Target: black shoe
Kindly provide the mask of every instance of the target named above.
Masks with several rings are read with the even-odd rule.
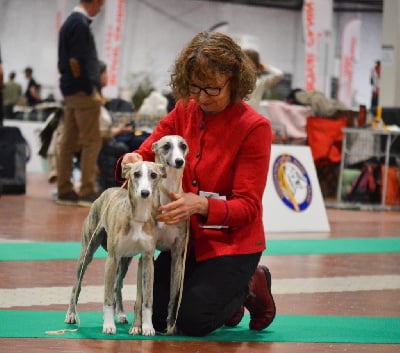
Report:
[[[244,305],[250,314],[250,321],[249,326],[251,330],[261,330],[269,326],[275,318],[276,308],[271,291],[271,275],[269,269],[265,266],[258,266],[249,283],[249,294],[244,304]]]
[[[65,194],[59,195],[58,196],[56,200],[56,203],[62,205],[76,205],[78,204],[79,196],[73,191],[71,191]]]
[[[99,195],[96,193],[92,193],[90,194],[85,196],[79,197],[78,204],[79,206],[86,207],[91,207],[92,203],[97,199]]]

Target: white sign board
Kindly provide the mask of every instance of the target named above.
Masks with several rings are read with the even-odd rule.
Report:
[[[312,155],[309,146],[281,145],[272,145],[271,154],[270,165],[267,185],[263,197],[263,221],[266,232],[329,232],[330,228],[322,195]]]

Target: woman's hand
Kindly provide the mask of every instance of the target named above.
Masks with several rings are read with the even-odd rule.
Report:
[[[192,193],[181,193],[183,194],[170,193],[169,196],[171,197],[172,201],[169,203],[160,207],[159,209],[162,213],[156,217],[158,221],[164,222],[169,225],[174,225],[182,222],[188,219],[193,214],[199,214],[204,216],[208,216],[208,202],[206,198]]]
[[[126,164],[131,163],[140,162],[138,161],[143,161],[143,157],[139,154],[135,152],[130,152],[132,153],[126,153],[123,157],[121,163],[121,167],[123,168]]]

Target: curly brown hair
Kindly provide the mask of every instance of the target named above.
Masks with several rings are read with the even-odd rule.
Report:
[[[195,77],[200,80],[208,80],[213,78],[217,72],[221,74],[229,74],[231,86],[231,102],[238,102],[249,97],[255,86],[256,80],[256,72],[249,58],[244,53],[241,48],[232,38],[225,34],[216,32],[199,32],[182,51],[176,61],[171,74],[170,84],[174,98],[177,100],[182,99],[186,100],[190,98],[189,86],[192,78]]]

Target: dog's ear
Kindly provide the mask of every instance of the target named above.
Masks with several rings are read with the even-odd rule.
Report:
[[[132,168],[133,164],[134,163],[128,163],[126,164],[122,167],[122,169],[121,174],[124,179],[128,179],[129,177],[129,173]]]
[[[156,142],[155,141],[152,145],[152,151],[155,152],[156,151],[158,147],[158,143]]]

